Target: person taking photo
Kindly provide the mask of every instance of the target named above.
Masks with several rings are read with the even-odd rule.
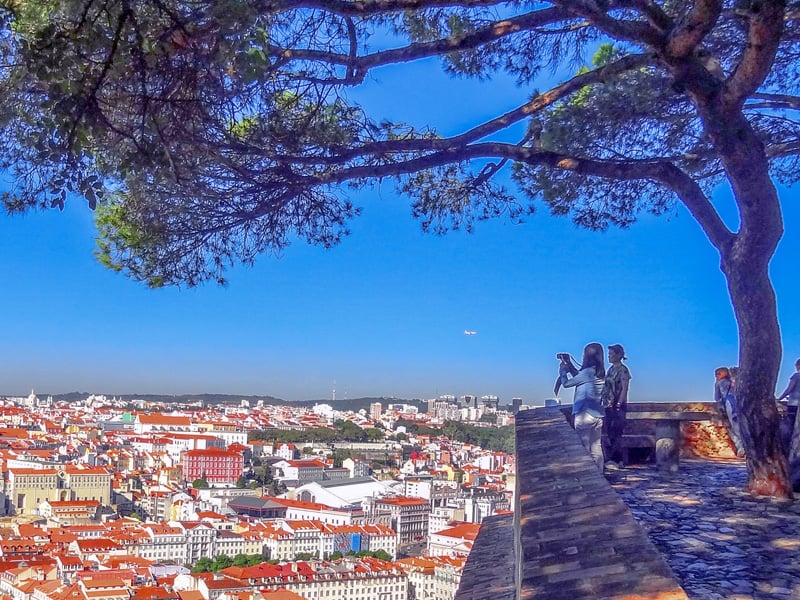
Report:
[[[604,383],[605,371],[602,345],[598,343],[590,343],[585,346],[580,369],[573,377],[570,361],[564,359],[564,355],[560,355],[559,378],[562,388],[575,388],[572,413],[573,417],[573,425],[580,438],[583,445],[599,468],[603,469],[604,460],[601,440],[604,414],[601,396]]]

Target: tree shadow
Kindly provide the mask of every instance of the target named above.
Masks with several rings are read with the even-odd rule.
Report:
[[[661,472],[653,465],[633,465],[607,475],[608,480],[647,532],[651,540],[663,555],[690,597],[705,600],[755,598],[800,598],[800,577],[794,565],[800,545],[800,502],[775,500],[753,496],[745,491],[747,475],[743,461],[683,460],[678,473]]]

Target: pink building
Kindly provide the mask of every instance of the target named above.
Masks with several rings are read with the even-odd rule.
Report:
[[[185,480],[190,482],[200,478],[205,479],[210,485],[217,484],[235,484],[243,472],[244,464],[243,455],[238,452],[212,447],[206,449],[188,450],[183,455],[183,476]]]

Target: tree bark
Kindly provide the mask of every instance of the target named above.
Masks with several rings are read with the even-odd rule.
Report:
[[[781,337],[777,314],[776,296],[769,276],[769,263],[783,233],[783,223],[777,191],[769,175],[768,163],[763,145],[742,113],[738,110],[714,114],[706,120],[707,130],[718,149],[733,189],[741,220],[740,230],[729,243],[719,248],[722,260],[721,267],[726,276],[739,333],[739,374],[736,381],[735,394],[748,465],[748,489],[754,494],[790,499],[792,493],[786,457],[780,435],[779,418],[774,394],[782,354]]]
[[[743,440],[747,456],[748,476],[748,490],[754,494],[785,498],[791,497],[792,493],[786,458],[780,436],[779,419],[774,394],[782,351],[775,296],[766,268],[735,258],[723,259],[723,269],[727,275],[729,289],[739,327],[740,369],[736,380],[735,393]]]

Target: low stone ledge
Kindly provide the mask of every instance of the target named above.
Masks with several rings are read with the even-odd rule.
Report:
[[[611,599],[622,600],[684,600],[688,598],[668,566],[622,500],[611,487],[583,447],[576,433],[569,426],[559,408],[541,408],[517,413],[516,438],[517,489],[514,520],[515,580],[517,600],[544,598],[551,600]],[[497,565],[484,563],[484,573],[489,574]],[[480,546],[480,535],[472,552]],[[458,600],[472,596],[457,596]]]

